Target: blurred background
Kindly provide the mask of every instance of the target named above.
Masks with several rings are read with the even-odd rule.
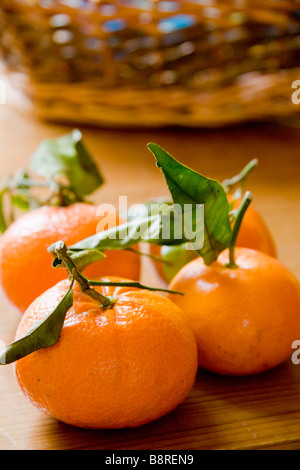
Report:
[[[300,25],[299,2],[292,1],[194,0],[1,0],[0,15],[1,50],[3,61],[12,73],[10,79],[28,99],[37,115],[47,119],[104,125],[141,126],[220,126],[252,120],[270,119],[275,120],[300,113],[291,102],[291,85],[299,76],[300,42]]]

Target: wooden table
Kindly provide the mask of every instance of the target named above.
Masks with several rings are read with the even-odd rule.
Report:
[[[173,412],[159,420],[139,429],[125,430],[92,431],[73,428],[46,416],[35,409],[18,391],[13,377],[13,366],[1,366],[0,371],[0,449],[35,450],[91,449],[122,450],[277,449],[300,449],[300,366],[288,361],[277,369],[258,376],[242,378],[226,378],[199,371],[195,385],[186,401]],[[254,205],[264,216],[274,235],[281,260],[300,280],[300,131],[284,127],[265,125],[252,125],[222,130],[154,130],[141,131],[82,129],[86,143],[98,162],[106,178],[106,185],[94,195],[95,201],[117,204],[119,195],[128,195],[129,204],[145,201],[148,197],[167,195],[163,179],[146,147],[148,141],[158,142],[177,158],[204,174],[221,180],[237,173],[250,159],[257,157],[261,163],[248,184],[255,197]],[[42,139],[61,135],[71,128],[41,123],[20,115],[5,106],[0,106],[1,178],[21,166],[27,165],[29,157]],[[7,343],[12,340],[20,317],[1,296],[0,315],[0,338]],[[144,263],[143,280],[153,284],[159,282],[148,263]]]

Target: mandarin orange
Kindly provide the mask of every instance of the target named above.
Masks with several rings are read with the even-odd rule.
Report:
[[[184,310],[188,317],[197,341],[199,363],[200,367],[220,374],[233,375],[246,375],[262,372],[279,365],[289,358],[293,341],[300,338],[300,284],[293,274],[276,259],[261,252],[245,248],[235,248],[235,255],[237,268],[230,268],[226,266],[229,260],[227,251],[222,252],[217,261],[210,266],[206,266],[200,256],[186,265],[176,274],[168,288],[184,292],[184,296],[169,295],[169,298]]]
[[[101,295],[114,297],[117,301],[111,309],[102,309],[96,301],[82,292],[75,282],[73,289],[74,301],[73,306],[67,313],[59,341],[53,346],[35,352],[19,360],[15,364],[17,381],[22,391],[37,408],[61,421],[78,427],[95,428],[111,428],[136,427],[154,420],[170,412],[186,398],[193,385],[197,371],[197,348],[194,336],[181,309],[168,299],[158,293],[125,287],[95,287]],[[23,336],[33,325],[51,312],[67,292],[71,281],[64,280],[47,291],[34,301],[23,316],[17,331],[16,338]],[[122,279],[106,277],[99,281],[122,281]]]
[[[53,269],[51,265],[51,255],[47,252],[47,248],[58,240],[63,239],[70,246],[96,233],[100,218],[97,214],[97,206],[86,203],[76,203],[67,207],[43,206],[24,215],[12,223],[0,239],[0,284],[5,295],[9,301],[23,313],[34,299],[61,280],[67,277],[66,271],[62,269]],[[106,258],[91,265],[86,269],[86,275],[92,278],[103,275],[114,275],[135,280],[139,280],[140,268],[140,257],[136,253],[125,251],[115,251],[111,250],[106,252]],[[119,220],[115,218],[118,225]]]

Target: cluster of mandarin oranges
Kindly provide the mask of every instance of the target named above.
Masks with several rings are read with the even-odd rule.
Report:
[[[215,373],[229,375],[245,375],[259,373],[280,365],[289,357],[293,340],[300,335],[300,289],[298,280],[277,260],[274,241],[262,217],[254,208],[250,207],[245,214],[236,243],[236,265],[234,269],[228,267],[228,251],[223,251],[215,262],[207,266],[199,255],[193,254],[171,279],[167,279],[162,269],[163,263],[153,260],[153,266],[169,285],[169,289],[184,294],[180,295],[171,292],[166,295],[133,287],[111,286],[109,282],[138,281],[140,277],[141,257],[136,250],[106,250],[105,258],[90,265],[82,272],[87,278],[102,281],[103,285],[94,288],[98,293],[114,300],[113,306],[107,309],[101,306],[74,282],[72,307],[67,312],[59,340],[55,345],[37,350],[15,362],[15,374],[20,388],[37,408],[62,421],[76,426],[92,428],[118,428],[139,426],[159,418],[172,410],[186,398],[193,386],[199,367]],[[10,225],[0,239],[0,280],[3,294],[23,314],[16,334],[16,341],[28,333],[35,325],[50,313],[66,294],[70,285],[66,269],[54,269],[48,247],[59,240],[70,246],[95,234],[99,219],[95,205],[84,202],[77,202],[65,207],[45,205],[23,215]],[[162,248],[151,244],[151,255],[160,256]]]

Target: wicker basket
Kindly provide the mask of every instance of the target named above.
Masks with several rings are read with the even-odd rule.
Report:
[[[292,82],[300,78],[300,0],[104,0],[0,0],[0,45],[4,63],[32,104],[39,117],[50,120],[102,125],[125,126],[220,126],[252,120],[267,120],[300,115],[300,107],[292,103]]]

